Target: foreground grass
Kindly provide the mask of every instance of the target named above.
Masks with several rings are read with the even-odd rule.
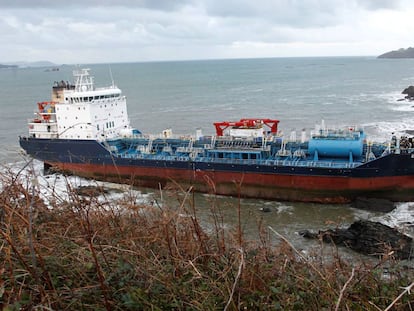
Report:
[[[259,228],[261,233],[256,241],[246,241],[240,226],[230,230],[223,229],[219,212],[212,208],[212,225],[207,229],[201,225],[193,206],[184,192],[178,207],[160,206],[139,206],[131,201],[111,202],[99,200],[97,194],[93,192],[88,196],[82,195],[68,184],[69,199],[48,208],[38,194],[38,186],[30,186],[27,180],[22,182],[12,174],[2,176],[3,189],[0,195],[0,307],[4,310],[230,310],[414,310],[414,294],[410,291],[414,278],[414,272],[394,262],[390,253],[375,262],[349,262],[334,252],[329,260],[315,252],[306,256],[298,252],[282,236],[278,245],[270,242],[268,233],[279,235],[271,229]]]

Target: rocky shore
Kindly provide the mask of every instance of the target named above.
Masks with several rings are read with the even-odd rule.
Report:
[[[320,239],[326,243],[334,243],[335,245],[347,247],[357,252],[367,255],[379,257],[387,256],[391,256],[397,259],[411,259],[414,251],[413,247],[412,238],[399,232],[399,231],[383,224],[366,220],[360,220],[355,222],[345,229],[339,228],[325,230],[314,233],[307,230],[300,232],[303,237],[311,239]]]

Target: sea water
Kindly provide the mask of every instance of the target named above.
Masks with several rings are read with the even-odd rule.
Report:
[[[309,131],[322,121],[329,127],[363,126],[370,139],[385,142],[394,134],[405,135],[407,131],[414,130],[414,103],[398,100],[405,97],[401,93],[404,88],[414,84],[414,59],[379,59],[372,57],[333,57],[329,58],[284,58],[159,62],[103,64],[90,64],[79,66],[90,68],[98,87],[116,84],[127,98],[129,116],[132,125],[144,133],[158,133],[170,127],[175,134],[193,134],[200,128],[205,135],[214,134],[213,121],[236,121],[242,118],[268,118],[280,120],[279,129],[289,136],[291,132]],[[391,214],[372,213],[356,210],[347,205],[326,205],[255,200],[241,200],[221,197],[214,204],[219,204],[230,226],[236,214],[236,207],[241,205],[243,230],[255,232],[258,219],[263,219],[265,223],[301,245],[301,239],[297,234],[300,230],[326,228],[328,223],[347,224],[362,218],[376,219],[411,232],[414,219],[414,203],[397,204],[397,209]],[[24,165],[25,160],[19,152],[18,136],[27,134],[28,128],[27,123],[37,108],[36,102],[50,100],[51,88],[55,81],[73,81],[72,72],[78,66],[67,65],[59,67],[59,71],[50,71],[45,68],[12,68],[0,70],[0,105],[1,113],[0,139],[1,147],[0,158],[3,165],[17,167]],[[204,216],[208,219],[207,207],[212,204],[210,196],[196,195],[196,204],[206,210]],[[270,213],[261,213],[262,207],[267,207]],[[144,189],[145,197],[153,190]],[[40,172],[42,166],[37,164],[36,169]],[[155,197],[160,194],[154,191]]]

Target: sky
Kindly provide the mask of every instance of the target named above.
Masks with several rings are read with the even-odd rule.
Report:
[[[128,62],[209,59],[279,57],[340,56],[376,56],[389,51],[414,46],[414,0],[117,0],[0,0],[0,64],[18,61],[49,61],[62,64]]]

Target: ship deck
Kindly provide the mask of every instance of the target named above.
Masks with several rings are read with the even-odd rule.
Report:
[[[254,165],[288,167],[308,167],[342,169],[350,169],[362,165],[368,161],[389,153],[385,144],[365,145],[363,155],[359,158],[347,157],[320,157],[316,159],[308,152],[306,143],[296,142],[288,142],[284,145],[281,140],[275,140],[262,144],[262,141],[256,140],[243,141],[231,139],[222,139],[218,141],[211,136],[198,140],[178,138],[150,138],[141,136],[134,138],[126,138],[106,141],[102,144],[110,151],[112,156],[128,159],[137,159],[176,162],[215,163],[242,165]]]

